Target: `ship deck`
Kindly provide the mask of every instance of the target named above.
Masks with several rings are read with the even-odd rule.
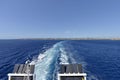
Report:
[[[61,65],[60,69],[60,73],[58,75],[58,80],[86,80],[86,73],[83,73],[82,66],[81,64],[67,64],[65,65]]]
[[[14,67],[13,73],[10,73],[8,75],[9,76],[9,80],[28,80],[28,78],[29,78],[29,80],[33,80],[34,69],[35,65],[27,65],[27,64],[17,64]],[[28,69],[28,68],[30,68]],[[28,67],[29,66],[29,67]],[[29,73],[29,74],[28,74]],[[28,77],[29,76],[29,77]]]
[[[86,80],[86,73],[84,73],[82,69],[82,65],[80,64],[63,64],[65,65],[60,65],[60,72],[58,74],[58,80]],[[35,74],[34,73],[35,65],[21,64],[16,64],[14,67],[13,73],[9,73],[8,76],[8,80],[35,80]]]

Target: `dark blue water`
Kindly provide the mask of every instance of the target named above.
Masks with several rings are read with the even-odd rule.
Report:
[[[87,80],[120,80],[120,41],[108,40],[84,40],[70,41],[72,40],[67,41],[49,40],[0,40],[0,80],[7,80],[7,73],[8,73],[12,72],[14,65],[15,64],[24,63],[28,60],[29,60],[36,65],[35,69],[35,73],[37,76],[36,80],[51,80],[56,79],[56,72],[59,71],[59,64],[62,63],[81,63],[83,66],[84,72],[88,73]],[[41,56],[43,56],[44,54],[45,58],[44,57],[42,61],[41,59]],[[43,73],[41,76],[41,72]],[[46,73],[43,72],[46,71]],[[52,78],[51,76],[52,74]]]

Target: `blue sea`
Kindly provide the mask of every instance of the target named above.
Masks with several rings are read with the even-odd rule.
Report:
[[[120,41],[118,40],[0,40],[0,80],[7,80],[7,74],[12,72],[15,64],[22,64],[29,60],[30,60],[30,64],[35,64],[35,68],[36,80],[56,80],[57,76],[57,72],[59,72],[59,65],[65,63],[78,63],[82,64],[84,72],[87,73],[87,80],[120,80]]]

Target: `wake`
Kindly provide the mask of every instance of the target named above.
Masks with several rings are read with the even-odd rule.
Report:
[[[60,42],[56,44],[51,48],[47,50],[43,53],[39,55],[37,60],[32,61],[31,64],[35,64],[35,68],[36,80],[56,80],[56,75],[59,68],[58,69],[59,65],[60,64],[67,63],[68,64],[69,63],[69,59],[67,55],[69,54],[65,51],[65,49],[63,45],[64,42]]]
[[[57,80],[57,72],[59,72],[59,65],[62,64],[77,63],[78,63],[82,64],[84,71],[88,73],[89,74],[87,78],[87,80],[98,80],[98,78],[89,72],[90,71],[85,70],[85,68],[87,64],[81,57],[78,59],[74,59],[73,56],[74,58],[74,54],[76,54],[74,51],[74,47],[73,49],[69,46],[72,46],[67,44],[67,48],[65,45],[66,45],[66,41],[62,41],[60,42],[59,42],[54,45],[53,46],[53,47],[47,50],[43,53],[40,53],[37,59],[32,61],[30,64],[35,64],[35,70],[36,80]]]

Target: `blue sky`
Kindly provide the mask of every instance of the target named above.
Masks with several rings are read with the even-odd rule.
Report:
[[[53,38],[60,37],[58,38],[65,37],[72,37],[70,38],[79,37],[77,38],[84,37],[95,37],[99,38],[110,37],[120,37],[120,0],[0,0],[0,39],[15,38],[47,38],[45,37]]]

